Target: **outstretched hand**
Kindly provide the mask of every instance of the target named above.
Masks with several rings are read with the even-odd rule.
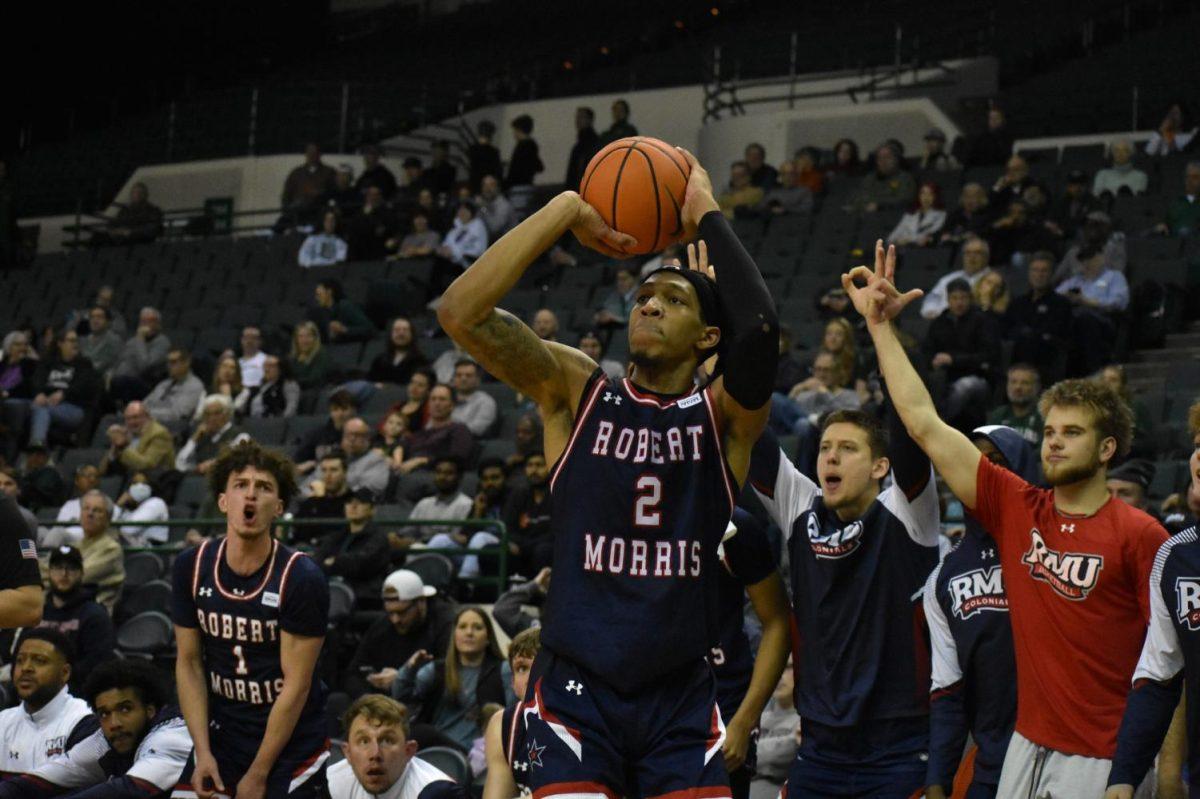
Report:
[[[874,271],[863,264],[842,275],[842,285],[857,310],[866,320],[869,326],[885,324],[894,319],[911,302],[923,296],[924,292],[918,288],[902,293],[894,286],[896,259],[895,246],[890,246],[885,250],[882,240],[877,240]],[[865,285],[857,285],[860,279]]]
[[[682,147],[676,147],[689,164],[690,174],[685,190],[683,204],[680,210],[680,216],[685,232],[683,238],[688,241],[693,238],[704,215],[715,210],[719,210],[719,206],[713,194],[713,189],[710,177],[694,155]]]
[[[636,239],[629,235],[616,231],[607,224],[596,209],[572,191],[577,207],[576,218],[569,228],[580,243],[589,248],[616,259],[625,259],[632,255],[632,248],[637,245]]]

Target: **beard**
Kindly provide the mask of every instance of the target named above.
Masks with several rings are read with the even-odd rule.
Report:
[[[1069,485],[1093,478],[1099,471],[1102,465],[1099,459],[1099,452],[1095,451],[1087,461],[1080,464],[1062,466],[1052,472],[1043,461],[1043,472],[1047,483],[1052,487],[1059,487]]]

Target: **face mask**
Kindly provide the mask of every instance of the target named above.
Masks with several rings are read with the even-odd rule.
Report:
[[[152,493],[151,486],[147,483],[138,483],[130,486],[128,492],[133,499],[140,504],[150,497]]]

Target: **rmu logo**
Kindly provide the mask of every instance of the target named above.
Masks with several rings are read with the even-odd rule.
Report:
[[[1103,556],[1084,553],[1060,553],[1048,548],[1039,530],[1035,528],[1031,530],[1031,548],[1022,558],[1022,562],[1028,565],[1033,578],[1046,582],[1059,594],[1071,600],[1083,600],[1095,586],[1103,566]]]
[[[990,610],[1008,612],[1008,602],[1004,589],[1001,566],[995,565],[985,569],[976,569],[951,578],[948,584],[951,600],[952,612],[960,619],[965,620],[983,611]]]
[[[1188,577],[1181,577],[1176,579],[1176,614],[1178,622],[1186,624],[1189,630],[1200,630],[1200,578]]]
[[[823,533],[815,512],[807,512],[806,529],[811,549],[818,559],[840,559],[852,553],[860,546],[863,529],[861,522],[856,521],[843,528],[835,530],[829,533]]]

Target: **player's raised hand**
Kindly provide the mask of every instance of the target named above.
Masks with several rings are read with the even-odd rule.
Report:
[[[578,241],[585,246],[613,258],[622,259],[630,257],[632,249],[638,244],[633,237],[615,230],[608,225],[593,206],[586,202],[576,192],[566,192],[573,197],[576,208],[576,217],[570,228]]]
[[[688,266],[690,270],[699,272],[716,281],[715,269],[714,265],[710,264],[708,260],[708,254],[706,242],[702,239],[687,245]]]
[[[867,321],[869,325],[885,324],[896,317],[909,303],[923,296],[923,291],[917,288],[901,294],[894,284],[896,253],[894,245],[884,249],[882,240],[877,240],[874,269],[865,266],[858,266],[842,276],[843,287],[857,310]]]
[[[195,764],[191,779],[191,783],[199,799],[211,799],[216,793],[227,794],[215,758],[209,753],[201,755],[198,751],[195,755]]]
[[[700,221],[705,214],[720,208],[713,194],[711,179],[696,157],[686,149],[679,147],[678,149],[690,166],[689,179],[685,189],[683,206],[680,211],[680,217],[685,231],[684,238],[689,239],[694,237]]]

